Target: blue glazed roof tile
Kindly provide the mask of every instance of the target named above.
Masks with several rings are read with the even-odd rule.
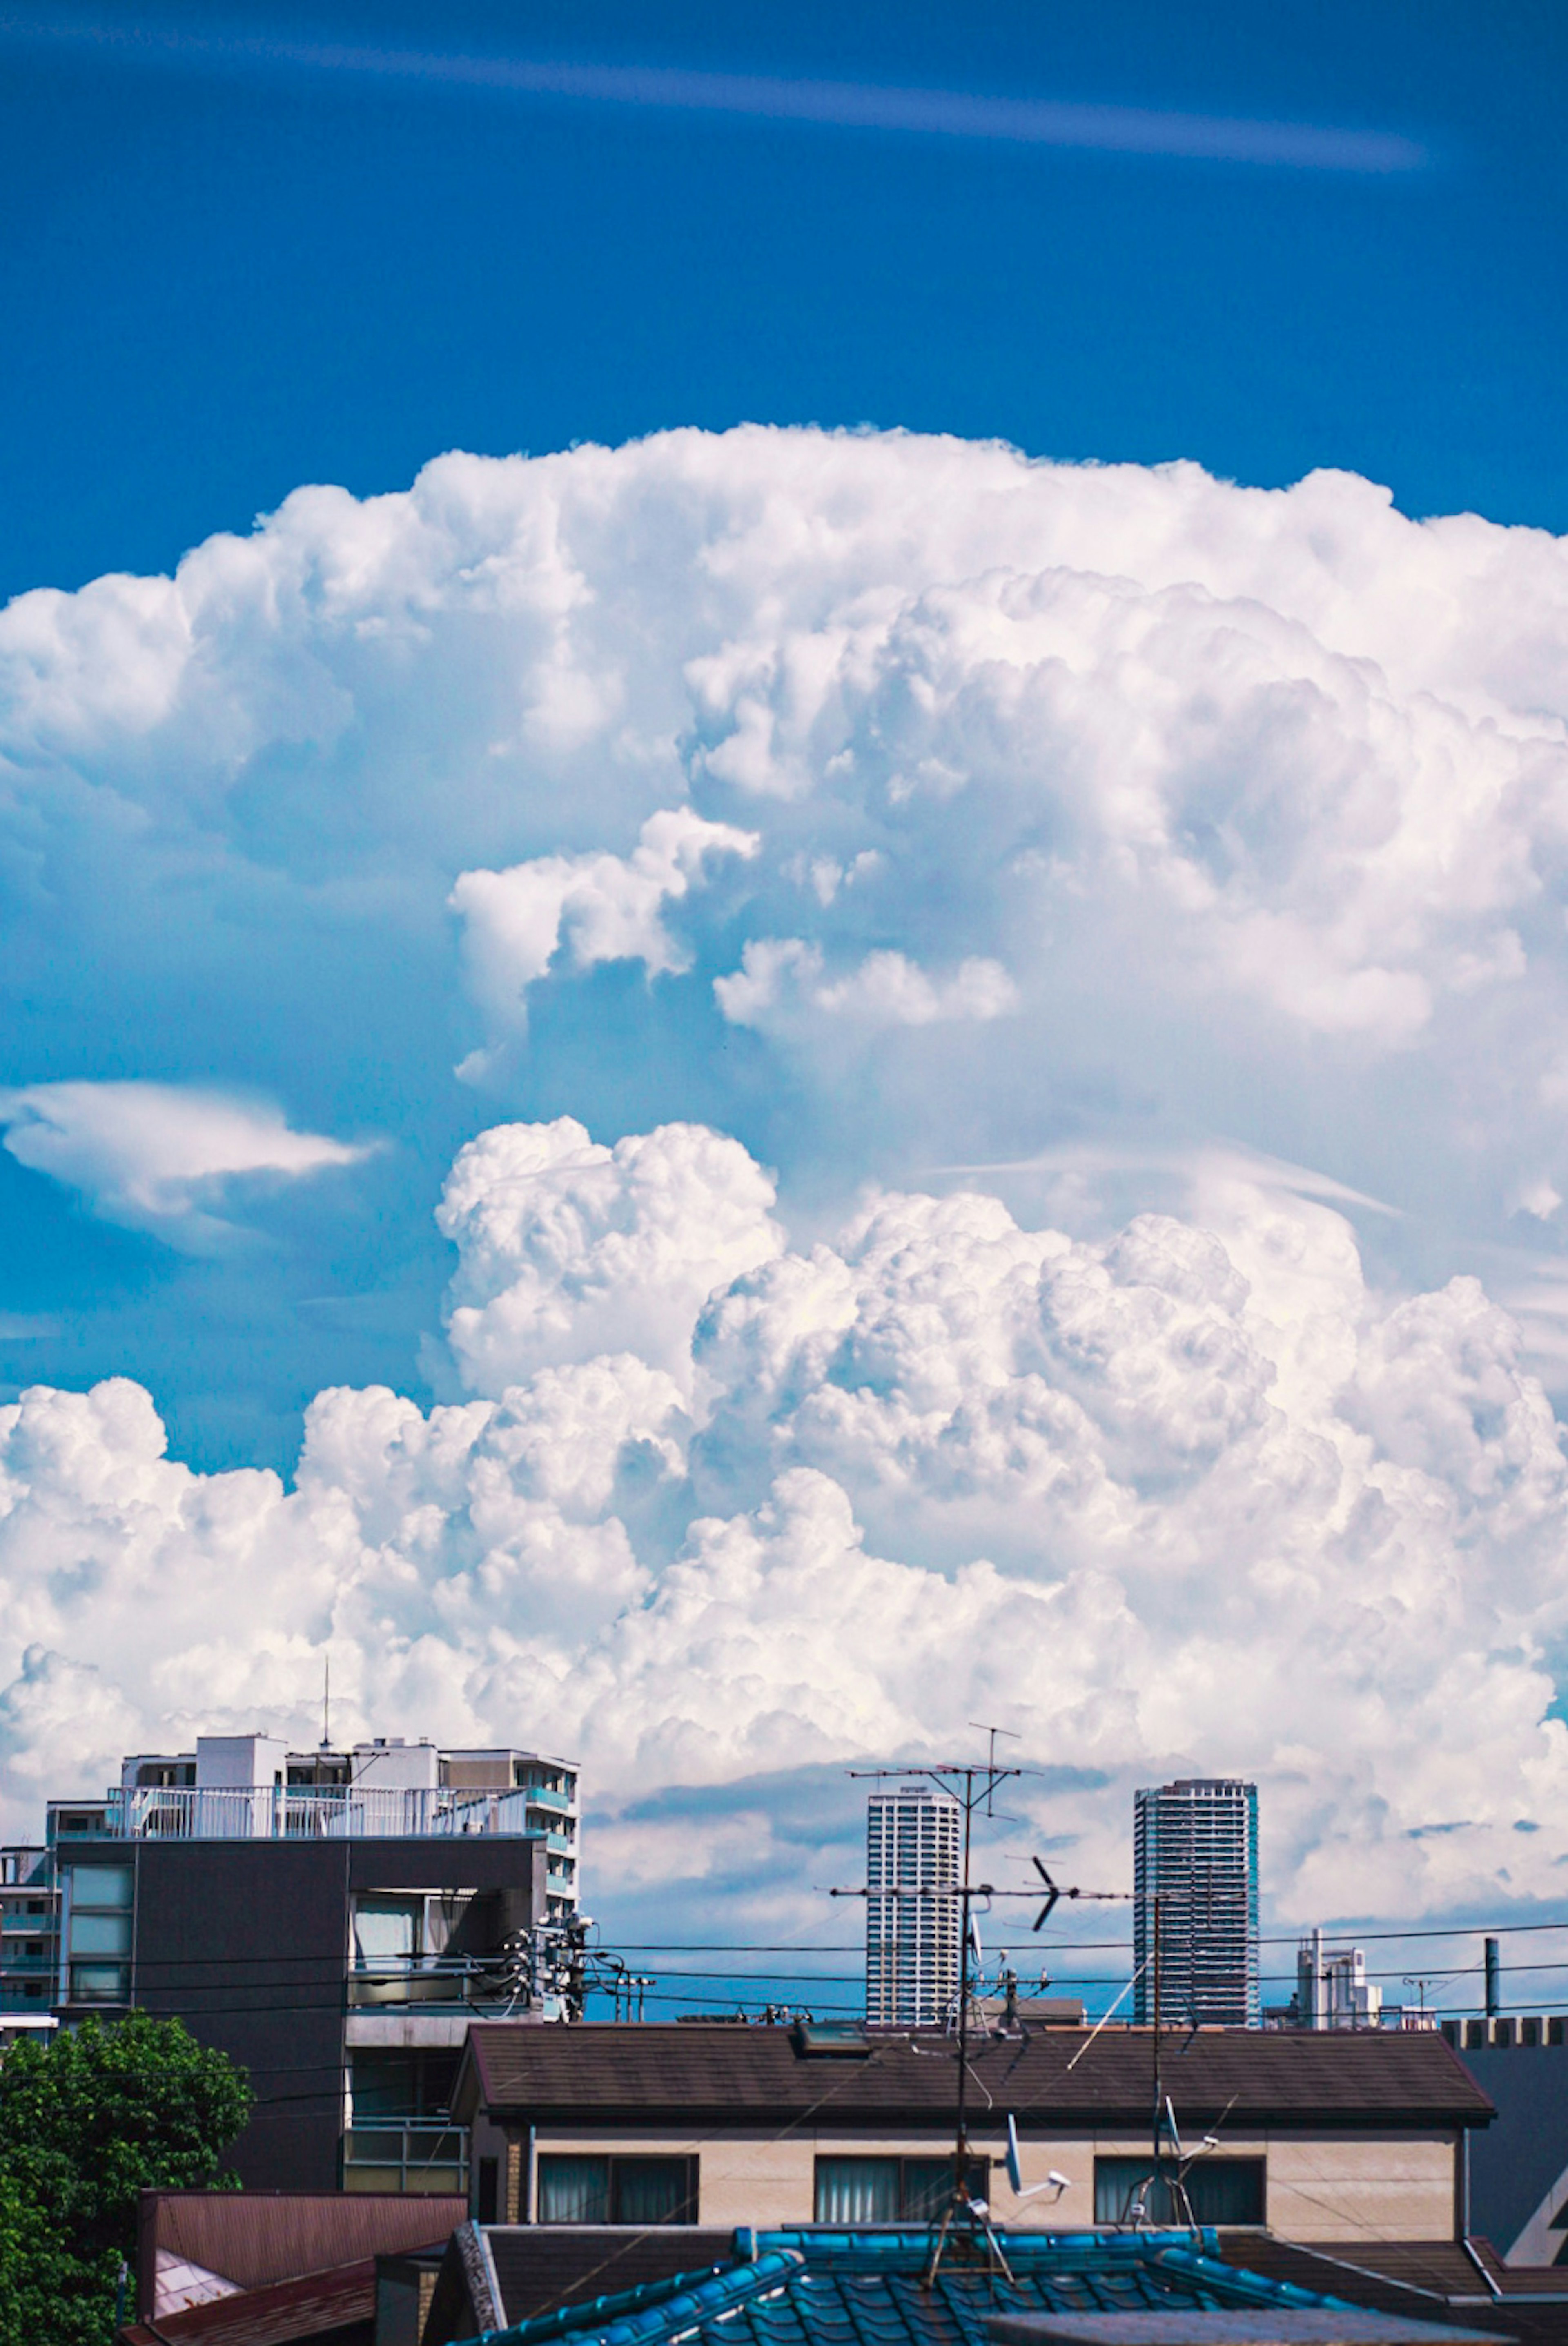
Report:
[[[1213,2234],[1001,2234],[1012,2277],[955,2259],[944,2263],[931,2289],[921,2285],[931,2239],[927,2230],[852,2231],[802,2229],[738,2234],[734,2264],[648,2286],[487,2335],[483,2346],[994,2346],[987,2326],[998,2314],[1085,2316],[1218,2312],[1262,2317],[1291,2308],[1353,2310],[1334,2300],[1237,2270],[1220,2261]]]

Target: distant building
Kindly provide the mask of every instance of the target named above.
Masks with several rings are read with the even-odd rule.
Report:
[[[962,1817],[956,1799],[916,1782],[871,1797],[868,1803],[867,1864],[866,2008],[868,2024],[874,2027],[924,2027],[942,2024],[959,1995],[961,1902],[954,1893],[962,1876]]]
[[[549,2016],[556,2006],[537,1991],[545,1965],[563,1953],[576,1909],[577,1783],[569,1763],[515,1749],[448,1750],[392,1739],[300,1754],[260,1734],[199,1738],[194,1752],[131,1756],[104,1799],[49,1802],[44,1849],[0,1851],[0,1992],[24,2013],[73,2022],[135,2008],[181,2018],[201,2042],[222,2048],[250,2071],[256,2106],[233,2163],[248,2188],[452,2193],[467,2190],[467,2139],[446,2115],[463,2033],[473,2014]]]
[[[1156,1998],[1155,1944],[1156,1898],[1159,1938],[1158,1991],[1162,2020],[1175,2024],[1257,2026],[1260,2019],[1257,1877],[1257,1795],[1254,1783],[1223,1780],[1187,1780],[1136,1791],[1135,1813],[1135,2019],[1146,2025],[1154,2021]]]
[[[1322,1930],[1316,1930],[1298,1947],[1297,2025],[1313,2029],[1379,2026],[1382,2017],[1382,1990],[1367,1977],[1365,1952],[1359,1948],[1336,1948],[1326,1945]]]

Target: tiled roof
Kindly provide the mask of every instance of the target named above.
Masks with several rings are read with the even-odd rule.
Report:
[[[130,2324],[118,2332],[120,2346],[292,2346],[292,2342],[341,2337],[345,2341],[362,2333],[367,2342],[372,2334],[375,2306],[375,2261],[370,2258],[342,2268],[219,2298],[159,2317],[155,2329],[144,2323]]]
[[[465,2199],[444,2195],[369,2194],[148,2190],[142,2194],[139,2218],[138,2315],[164,2319],[153,2294],[159,2253],[182,2259],[247,2290],[373,2257],[443,2241],[468,2213]]]
[[[1568,2270],[1532,2270],[1502,2267],[1488,2242],[1471,2242],[1500,2294],[1496,2300],[1461,2243],[1349,2241],[1313,2248],[1257,2232],[1220,2234],[1220,2253],[1224,2259],[1308,2290],[1324,2290],[1359,2305],[1436,2321],[1460,2320],[1471,2329],[1518,2341],[1518,2346],[1568,2346]]]
[[[689,2275],[522,2324],[491,2338],[485,2346],[993,2346],[987,2325],[999,2315],[1176,2315],[1229,2312],[1257,2316],[1248,2335],[1255,2342],[1276,2335],[1288,2311],[1337,2310],[1346,2320],[1339,2335],[1371,2338],[1370,2319],[1342,2301],[1237,2270],[1218,2260],[1215,2235],[1156,2234],[1000,2235],[1013,2277],[955,2261],[945,2262],[930,2289],[921,2284],[931,2236],[926,2229],[848,2233],[812,2229],[753,2235],[747,2254],[718,2272]],[[1426,2334],[1407,2322],[1394,2325],[1404,2338],[1471,2336],[1451,2325]]]
[[[953,2102],[952,2047],[946,2038],[879,2037],[862,2060],[813,2058],[799,2050],[792,2030],[777,2026],[594,2024],[557,2028],[495,2022],[470,2029],[468,2086],[493,2113],[545,2124],[783,2122],[813,2117],[819,2127],[942,2123]],[[1162,2079],[1183,2122],[1210,2122],[1228,2108],[1233,2127],[1249,2120],[1361,2126],[1487,2124],[1493,2107],[1439,2033],[1207,2030],[1164,2032],[1161,2046]],[[1087,2032],[1052,2028],[1014,2039],[991,2037],[971,2050],[974,2070],[997,2108],[1014,2112],[1022,2129],[1090,2121],[1147,2124],[1154,2047],[1147,2029],[1105,2029],[1090,2043]]]

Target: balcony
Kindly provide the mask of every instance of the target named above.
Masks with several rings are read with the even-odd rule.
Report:
[[[377,1789],[328,1785],[219,1789],[153,1787],[113,1790],[101,1803],[51,1803],[46,1825],[51,1844],[79,1840],[304,1840],[446,1838],[473,1833],[538,1838],[527,1819],[527,1808],[541,1798],[535,1790],[474,1791],[459,1788]]]
[[[528,1987],[499,1955],[487,1958],[413,1958],[358,1964],[348,1976],[347,1999],[351,2010],[415,2010],[425,2013],[470,2012],[498,2017],[518,2004],[527,2011]]]
[[[342,2187],[345,2192],[374,2192],[465,2194],[468,2187],[468,2136],[465,2128],[431,2124],[428,2120],[373,2120],[356,2124],[344,2135]]]

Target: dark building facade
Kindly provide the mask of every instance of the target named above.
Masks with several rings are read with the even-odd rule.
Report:
[[[249,2073],[256,2108],[232,2161],[251,2190],[459,2193],[468,2188],[467,2135],[447,2116],[466,2026],[473,2016],[555,2017],[538,1984],[562,1969],[548,1960],[575,1928],[575,1775],[566,1764],[516,1752],[439,1754],[433,1747],[385,1744],[301,1758],[262,1737],[203,1738],[193,1756],[127,1760],[123,1785],[100,1801],[50,1804],[44,1863],[20,1887],[46,1900],[47,2014],[63,2024],[137,2009],[182,2020],[199,2040],[227,2053]]]
[[[257,2106],[232,2161],[248,2189],[457,2191],[466,2188],[466,2147],[444,2116],[469,2016],[528,2003],[525,1980],[505,1950],[543,1914],[545,1849],[537,1838],[477,1835],[446,1840],[158,1841],[74,1847],[61,1871],[66,1942],[79,1945],[81,1922],[107,1924],[87,1934],[124,1947],[123,1958],[70,1964],[61,2015],[67,2021],[121,2005],[180,2018],[200,2041],[223,2050],[249,2071]],[[415,1921],[420,1908],[450,1918],[440,1955],[417,1947],[406,1966],[365,1952],[369,1922]]]

